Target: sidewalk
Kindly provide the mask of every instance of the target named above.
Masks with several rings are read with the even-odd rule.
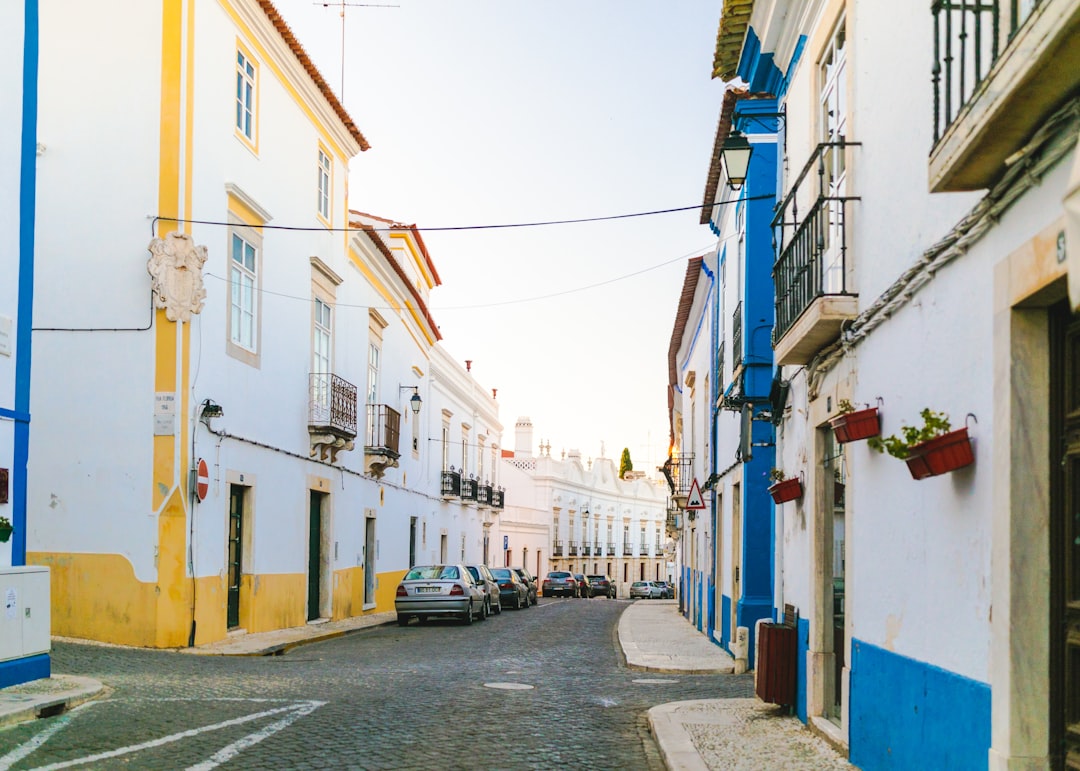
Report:
[[[855,769],[829,744],[779,707],[752,698],[684,701],[661,704],[648,711],[649,724],[668,770],[679,771],[782,769],[786,771],[851,771]],[[687,675],[732,673],[734,666],[733,658],[699,632],[679,613],[676,601],[646,600],[630,603],[621,615],[617,631],[628,668],[645,672]],[[280,655],[297,646],[338,637],[397,620],[394,611],[264,633],[234,635],[214,643],[176,651],[194,655],[251,656]],[[0,690],[0,726],[54,715],[97,697],[105,687],[91,678],[55,675],[50,678]]]
[[[763,769],[782,769],[786,771],[850,771],[856,768],[829,744],[780,707],[752,698],[684,701],[660,705],[648,711],[649,724],[669,771],[759,771]],[[732,658],[693,627],[679,612],[676,601],[648,601],[633,602],[623,613],[618,627],[619,639],[629,668],[671,674],[731,673],[734,667]]]

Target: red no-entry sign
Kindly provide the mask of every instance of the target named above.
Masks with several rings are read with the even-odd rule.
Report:
[[[204,500],[208,492],[209,481],[208,468],[204,459],[199,459],[197,467],[197,480],[196,491],[200,502]]]

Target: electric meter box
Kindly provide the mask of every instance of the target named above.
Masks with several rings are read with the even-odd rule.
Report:
[[[0,566],[0,664],[11,661],[49,653],[51,646],[50,623],[50,585],[49,568],[41,566]]]

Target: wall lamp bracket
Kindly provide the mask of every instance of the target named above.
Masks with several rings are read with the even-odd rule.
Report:
[[[422,400],[418,392],[418,386],[400,385],[399,383],[399,393],[404,390],[413,389],[413,394],[409,401],[412,412],[417,415],[419,414],[422,404]]]

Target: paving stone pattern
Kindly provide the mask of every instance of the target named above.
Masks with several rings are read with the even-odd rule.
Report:
[[[663,769],[644,712],[656,704],[689,699],[743,698],[753,696],[751,675],[667,675],[671,683],[634,683],[643,673],[624,668],[615,632],[623,601],[551,599],[526,610],[512,611],[469,626],[448,622],[375,627],[325,642],[298,647],[281,656],[259,658],[190,656],[177,653],[63,643],[53,646],[54,672],[95,677],[111,689],[105,697],[66,714],[0,730],[0,757],[25,746],[46,729],[55,732],[8,768],[18,771],[65,763],[142,744],[139,750],[76,765],[82,769],[210,769]],[[496,690],[484,683],[523,683],[532,690]],[[181,734],[175,742],[159,740]]]

